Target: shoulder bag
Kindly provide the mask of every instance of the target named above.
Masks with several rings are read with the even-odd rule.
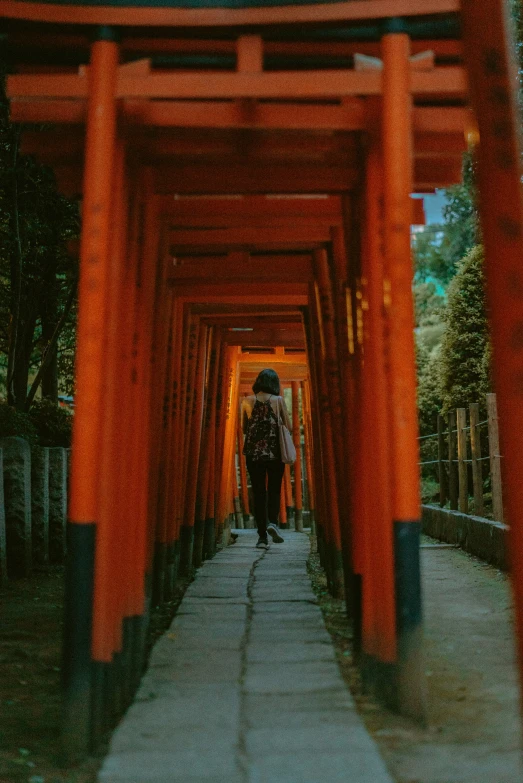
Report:
[[[280,449],[282,462],[286,464],[293,464],[296,460],[296,450],[290,433],[287,427],[283,422],[281,412],[281,402],[278,400],[279,410],[279,414],[278,425]]]

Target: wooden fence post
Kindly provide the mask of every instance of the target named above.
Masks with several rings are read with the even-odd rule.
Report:
[[[438,436],[438,464],[439,480],[440,502],[440,506],[445,507],[447,500],[447,475],[445,471],[444,459],[443,455],[445,450],[444,435],[445,424],[444,417],[440,414],[438,414],[437,424]]]
[[[481,464],[479,460],[481,459],[481,442],[479,428],[479,403],[473,403],[469,405],[470,421],[471,456],[474,500],[474,513],[479,516],[484,516],[483,484]]]
[[[453,410],[448,412],[448,449],[449,471],[449,480],[448,485],[450,508],[454,510],[458,509],[458,473],[456,461],[457,453],[456,413],[457,411]]]
[[[486,395],[488,420],[489,449],[492,493],[493,516],[496,521],[503,522],[503,508],[502,493],[501,470],[501,461],[499,439],[499,431],[496,394],[492,393]]]
[[[459,495],[459,510],[463,513],[468,513],[468,483],[467,458],[466,408],[457,408],[457,427],[458,465]]]

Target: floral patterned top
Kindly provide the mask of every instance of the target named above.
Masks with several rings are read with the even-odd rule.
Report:
[[[269,399],[264,402],[256,399],[248,423],[243,452],[245,456],[254,461],[281,460],[278,426],[278,417],[274,411]]]

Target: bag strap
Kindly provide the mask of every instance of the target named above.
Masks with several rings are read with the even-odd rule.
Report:
[[[285,426],[285,424],[282,417],[282,405],[281,401],[282,399],[280,395],[278,398],[278,411],[279,425],[281,426]]]

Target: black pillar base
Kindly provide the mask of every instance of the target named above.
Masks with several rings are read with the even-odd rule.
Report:
[[[124,712],[131,702],[133,691],[132,687],[133,675],[132,654],[133,656],[133,627],[134,617],[124,617],[123,624],[122,671],[122,676],[120,698],[120,714]]]
[[[426,685],[424,667],[423,645],[420,549],[421,523],[416,521],[395,521],[393,526],[394,534],[396,617],[398,640],[398,708],[401,713],[422,723],[426,723]]]
[[[87,754],[91,746],[91,709],[93,674],[91,654],[91,638],[96,528],[95,524],[79,524],[67,523],[67,542],[68,556],[66,561],[65,584],[64,636],[62,662],[63,705],[61,731],[61,748],[63,759],[68,763],[73,763]]]
[[[386,663],[364,653],[361,657],[361,669],[363,682],[365,690],[372,695],[389,709],[394,712],[398,712],[397,665],[393,663]]]
[[[182,526],[180,532],[180,562],[179,571],[180,575],[185,576],[191,573],[193,565],[194,533],[194,526]]]
[[[203,548],[203,559],[212,559],[216,552],[215,522],[214,518],[205,519]]]
[[[320,561],[320,565],[326,570],[326,544],[323,526],[317,521],[317,549]]]
[[[156,542],[155,545],[153,571],[153,590],[152,599],[154,607],[162,604],[165,599],[166,585],[166,577],[168,554],[166,543]]]
[[[144,664],[145,652],[145,641],[148,625],[145,616],[134,616],[132,619],[132,635],[131,658],[131,696],[138,687],[142,676]]]
[[[165,600],[170,600],[174,597],[176,582],[179,573],[180,555],[180,541],[177,540],[168,544],[167,555],[166,583],[165,596]]]
[[[198,568],[201,566],[203,559],[204,533],[205,527],[205,522],[202,520],[196,520],[194,527],[193,561],[194,568]]]
[[[91,749],[96,748],[101,742],[109,727],[107,717],[107,704],[109,689],[109,671],[111,667],[111,663],[99,662],[92,662],[92,684],[91,719],[91,730],[90,741]]]
[[[336,549],[335,544],[331,543],[328,547],[328,563],[327,576],[329,592],[336,598],[341,599],[345,599],[345,588],[343,562],[341,550]]]
[[[353,635],[353,651],[356,658],[361,655],[362,634],[362,575],[353,573],[350,579],[345,578],[345,598],[348,618],[352,621]]]
[[[224,536],[225,526],[223,523],[219,523],[215,532],[215,544],[216,550],[223,548],[225,546],[224,541]]]

